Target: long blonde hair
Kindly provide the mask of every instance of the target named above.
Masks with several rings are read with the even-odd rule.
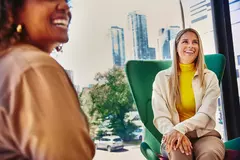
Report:
[[[204,55],[203,51],[202,42],[199,33],[195,30],[191,28],[187,28],[180,31],[177,35],[175,39],[173,51],[173,56],[172,69],[169,81],[170,95],[169,94],[170,99],[170,103],[174,106],[179,103],[181,103],[180,87],[179,80],[180,67],[179,66],[180,61],[179,60],[179,56],[177,52],[177,49],[181,36],[187,32],[191,32],[195,34],[196,35],[198,39],[199,49],[199,53],[196,59],[195,60],[195,66],[198,73],[198,77],[202,88],[206,87],[205,86],[204,75],[204,70],[206,67],[204,59]]]

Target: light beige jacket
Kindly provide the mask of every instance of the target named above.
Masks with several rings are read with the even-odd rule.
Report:
[[[216,123],[215,120],[215,115],[217,107],[217,100],[220,94],[220,90],[217,77],[214,72],[207,69],[204,70],[204,73],[206,85],[205,89],[200,87],[200,82],[198,78],[198,72],[196,72],[192,81],[192,86],[195,98],[196,110],[196,114],[192,117],[182,122],[179,121],[179,115],[177,111],[176,107],[170,104],[169,89],[169,80],[171,72],[171,68],[166,70],[161,71],[156,75],[155,80],[153,84],[152,101],[152,105],[154,116],[153,123],[160,133],[165,134],[171,130],[175,129],[184,134],[192,131],[196,130],[198,137],[200,137],[208,133],[215,128]]]

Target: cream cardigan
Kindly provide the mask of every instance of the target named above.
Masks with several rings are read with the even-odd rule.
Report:
[[[216,123],[215,120],[215,115],[217,107],[217,100],[220,95],[220,90],[217,77],[214,72],[207,69],[204,70],[204,73],[206,85],[205,89],[200,88],[200,83],[198,77],[198,72],[195,73],[192,83],[192,86],[195,98],[196,110],[196,114],[192,117],[182,122],[179,121],[179,116],[176,107],[170,104],[169,89],[168,85],[171,72],[171,69],[167,69],[159,72],[156,76],[153,84],[152,101],[152,105],[154,116],[153,123],[160,133],[165,134],[171,130],[175,129],[184,134],[188,132],[196,130],[198,137],[200,137],[208,133],[215,128]]]

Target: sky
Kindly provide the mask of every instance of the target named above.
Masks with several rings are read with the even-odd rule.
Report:
[[[58,53],[56,60],[66,69],[73,70],[74,76],[74,84],[78,85],[82,88],[95,83],[94,77],[97,72],[105,72],[113,66],[113,62],[111,40],[110,30],[111,26],[118,26],[124,28],[127,59],[131,59],[131,46],[128,45],[132,38],[127,36],[130,31],[128,28],[128,13],[135,11],[139,11],[146,16],[148,29],[149,47],[156,47],[156,41],[159,29],[165,27],[172,25],[177,25],[181,26],[181,18],[179,2],[178,0],[72,0],[72,21],[69,30],[69,36],[70,38],[68,43],[63,46],[63,53]]]

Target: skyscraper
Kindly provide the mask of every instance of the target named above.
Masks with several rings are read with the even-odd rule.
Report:
[[[182,4],[183,4],[185,21],[186,27],[191,27],[195,29],[199,32],[203,34],[205,34],[213,30],[212,20],[211,5],[210,0],[193,0],[195,1],[189,0],[181,0]]]
[[[80,85],[74,85],[74,87],[77,93],[77,95],[79,95],[81,91]]]
[[[178,26],[170,26],[167,28],[161,28],[159,31],[159,33],[157,41],[157,53],[159,58],[157,59],[171,59],[172,57],[173,49],[173,45],[175,38],[177,34],[180,30],[180,27]]]
[[[65,71],[67,74],[73,85],[75,90],[76,90],[77,95],[81,94],[80,93],[80,86],[79,85],[75,85],[74,82],[74,77],[73,70],[69,70],[65,69]]]
[[[74,83],[73,76],[73,72],[74,71],[65,69],[66,72],[69,78],[72,82],[73,83]]]
[[[136,11],[129,13],[128,17],[129,21],[130,28],[132,32],[133,42],[134,59],[148,59],[150,58],[149,51],[148,42],[148,38],[147,25],[146,16]]]
[[[124,36],[124,32],[123,28],[121,28],[117,26],[112,26],[111,29],[112,48],[112,52],[114,65],[119,66],[123,66],[125,62],[125,45]]]
[[[149,55],[149,59],[156,59],[156,55],[155,48],[150,48],[152,47],[148,48]]]
[[[169,43],[170,47],[170,51],[171,57],[172,59],[173,51],[173,50],[175,39],[178,33],[181,29],[180,26],[169,26],[168,30],[169,28],[170,45]]]

